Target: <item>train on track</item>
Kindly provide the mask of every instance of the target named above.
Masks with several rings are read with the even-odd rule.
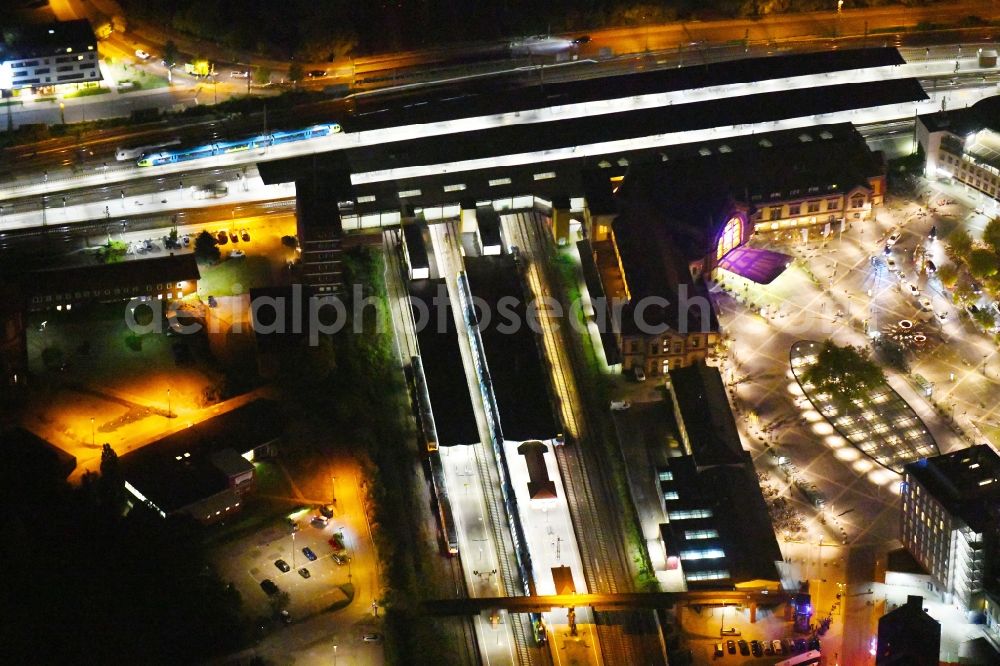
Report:
[[[139,167],[157,166],[201,159],[214,156],[251,150],[301,141],[327,136],[342,132],[340,124],[332,123],[312,126],[304,129],[291,131],[281,131],[258,135],[251,138],[234,141],[217,142],[187,149],[164,151],[144,155],[136,162]]]

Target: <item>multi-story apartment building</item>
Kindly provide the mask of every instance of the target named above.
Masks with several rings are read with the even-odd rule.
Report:
[[[967,108],[919,116],[917,122],[917,135],[920,145],[926,156],[925,175],[930,178],[950,178],[978,191],[995,202],[1000,200],[1000,97],[989,97]]]
[[[4,27],[0,43],[0,90],[40,89],[66,84],[93,82],[101,80],[97,42],[89,22],[83,19],[39,25]]]
[[[901,538],[904,545],[931,577],[944,600],[967,613],[973,620],[983,620],[997,633],[999,616],[997,605],[1000,600],[998,578],[1000,570],[1000,457],[988,445],[980,445],[947,454],[924,459],[906,466],[902,488]]]

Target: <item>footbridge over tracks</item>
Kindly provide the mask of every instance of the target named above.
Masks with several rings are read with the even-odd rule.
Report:
[[[486,610],[503,609],[513,613],[548,612],[555,608],[568,608],[591,607],[598,611],[611,611],[640,608],[667,608],[679,603],[709,606],[738,605],[756,606],[777,604],[789,600],[789,594],[782,591],[772,592],[756,590],[750,591],[733,590],[729,591],[700,591],[676,593],[567,594],[559,595],[499,597],[486,597],[455,599],[429,600],[422,602],[422,610],[429,615],[442,616],[474,615]]]

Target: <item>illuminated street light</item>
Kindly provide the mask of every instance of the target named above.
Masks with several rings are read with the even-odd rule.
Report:
[[[171,390],[166,388],[166,394],[168,405],[168,411],[167,418],[172,418],[171,399]]]
[[[92,446],[96,446],[95,439],[95,419],[96,418],[92,417],[90,419],[92,439]]]

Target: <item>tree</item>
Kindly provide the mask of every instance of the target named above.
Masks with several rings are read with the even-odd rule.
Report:
[[[178,60],[179,54],[178,49],[173,40],[167,40],[164,45],[162,50],[163,54],[162,59],[168,68],[174,66]]]
[[[937,275],[943,286],[947,288],[951,288],[955,286],[959,275],[957,267],[953,264],[944,264],[938,268]]]
[[[217,246],[216,238],[206,230],[197,236],[195,243],[195,255],[200,259],[208,261],[218,261],[221,255],[220,251]]]
[[[973,249],[973,241],[968,232],[961,228],[952,232],[948,238],[948,243],[947,250],[948,256],[957,262],[966,262]]]
[[[97,257],[99,262],[104,264],[122,262],[127,250],[127,246],[123,241],[117,240],[110,240],[105,244],[99,247]]]
[[[282,236],[281,241],[282,245],[291,249],[295,249],[298,245],[297,237],[290,235]]]
[[[272,73],[270,68],[258,64],[254,69],[252,74],[254,83],[260,85],[265,85],[270,83],[270,78]]]
[[[827,392],[841,405],[865,396],[868,390],[886,382],[884,374],[877,364],[871,361],[866,352],[856,347],[839,347],[827,339],[817,357],[817,361],[802,374],[804,382],[812,384],[817,392]]]
[[[981,280],[998,273],[998,263],[1000,260],[993,251],[985,249],[973,249],[969,255],[967,260],[970,274],[976,279]]]
[[[973,315],[973,318],[976,323],[984,329],[988,331],[994,328],[996,324],[995,317],[988,309],[983,308],[975,311]]]
[[[995,254],[1000,255],[1000,218],[993,218],[986,225],[983,232],[983,241]]]
[[[289,67],[288,72],[288,78],[291,82],[296,83],[302,79],[304,74],[302,66],[299,62],[292,62]]]
[[[102,448],[100,467],[100,476],[97,483],[99,498],[101,503],[107,510],[110,516],[120,516],[125,500],[125,492],[124,479],[117,454],[109,444],[105,443]]]

